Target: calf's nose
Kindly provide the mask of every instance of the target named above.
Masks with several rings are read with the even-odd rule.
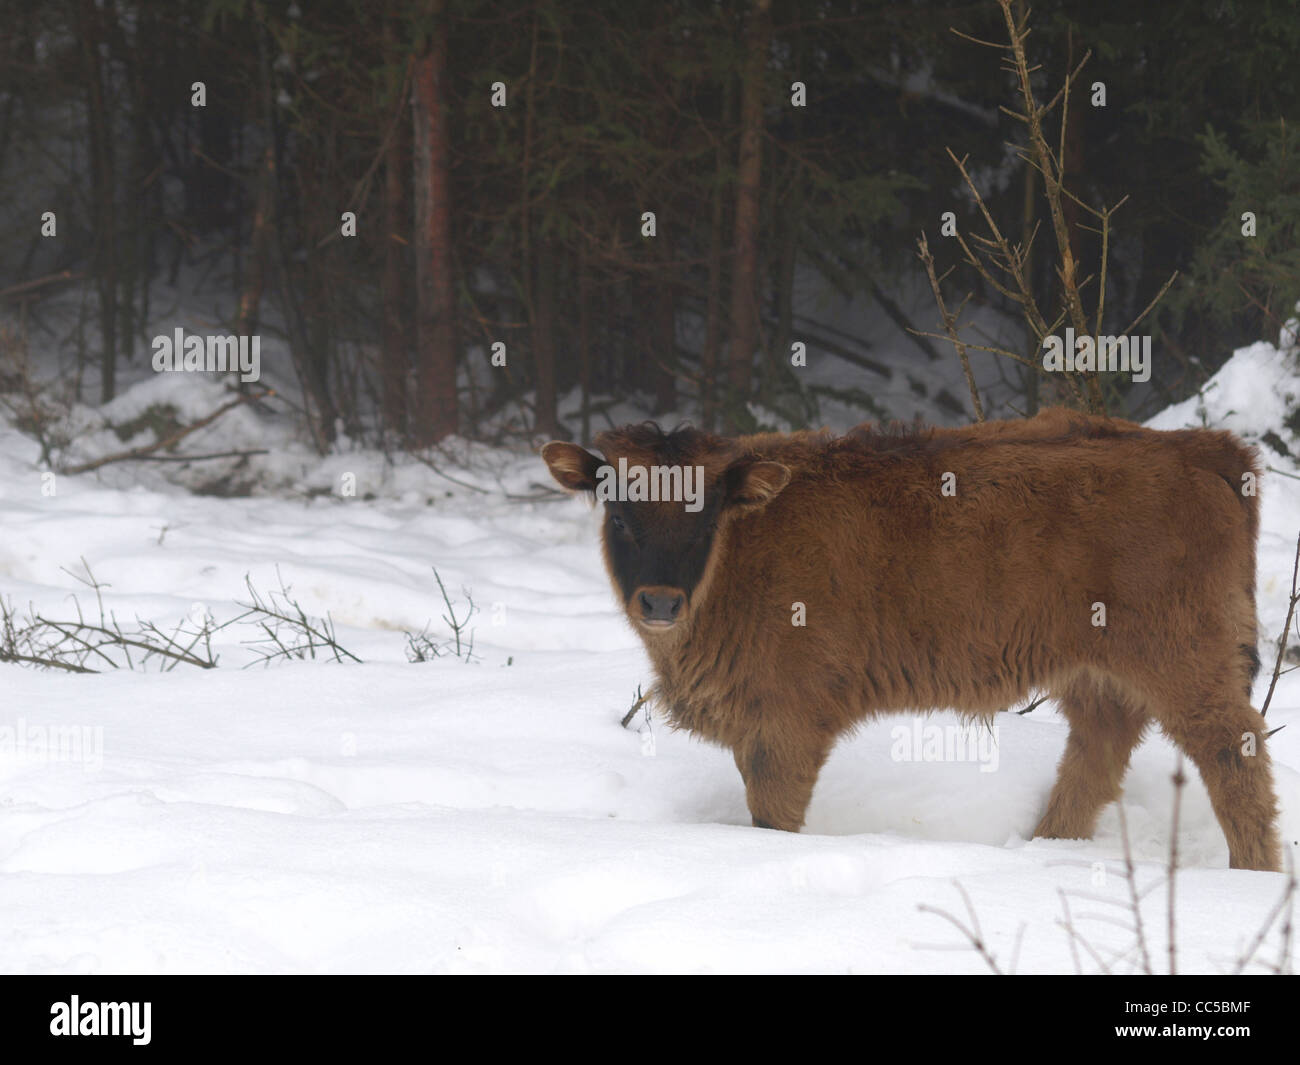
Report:
[[[684,595],[673,590],[643,589],[639,592],[638,599],[642,613],[642,620],[649,622],[661,622],[670,624],[676,621],[684,604]]]

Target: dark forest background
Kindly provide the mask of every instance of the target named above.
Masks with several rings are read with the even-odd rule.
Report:
[[[947,148],[979,168],[986,207],[1017,240],[1048,222],[1041,177],[1006,146],[1025,143],[1014,78],[994,50],[959,35],[1006,44],[1004,17],[996,3],[875,0],[595,0],[318,0],[300,5],[269,0],[0,0],[0,315],[36,329],[45,303],[68,286],[84,285],[90,337],[78,348],[77,386],[91,402],[113,398],[123,368],[147,361],[160,310],[150,302],[157,285],[196,268],[225,293],[226,331],[278,333],[290,350],[312,439],[325,450],[337,431],[418,447],[450,434],[588,437],[604,403],[634,395],[657,414],[688,409],[707,426],[752,429],[751,400],[799,425],[815,417],[817,397],[789,358],[793,341],[854,367],[863,392],[880,367],[861,346],[797,312],[795,274],[813,272],[828,289],[867,300],[901,326],[936,332],[939,312],[909,313],[898,294],[926,281],[915,241],[925,231],[942,273],[961,257],[939,231],[946,210],[964,231],[979,219]],[[1089,50],[1074,93],[1048,120],[1060,151],[1070,240],[1079,259],[1098,261],[1100,236],[1078,205],[1125,204],[1111,222],[1104,290],[1116,322],[1128,322],[1178,274],[1144,325],[1158,353],[1151,385],[1139,395],[1115,377],[1101,398],[1109,410],[1143,413],[1192,392],[1241,343],[1277,336],[1300,294],[1300,148],[1295,131],[1300,15],[1294,2],[1080,0],[1014,6],[1029,23],[1035,89],[1046,102]],[[973,270],[943,280],[950,304],[1020,313],[1014,301]],[[1043,307],[1062,304],[1060,257],[1042,231],[1026,264]],[[1018,410],[1059,399],[1030,366],[1010,364]],[[916,360],[955,359],[944,340],[913,337]],[[580,388],[578,415],[557,418],[557,398]],[[41,211],[58,216],[58,239],[41,237]],[[1257,213],[1258,233],[1242,237],[1242,212]],[[342,235],[342,212],[356,213],[356,237]],[[1104,83],[1105,107],[1090,100],[1093,83]],[[1022,349],[1032,362],[1038,341],[1027,331]]]

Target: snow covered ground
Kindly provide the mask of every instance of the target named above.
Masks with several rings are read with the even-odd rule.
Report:
[[[618,722],[650,675],[640,643],[619,617],[597,555],[596,516],[578,501],[546,498],[547,475],[537,457],[462,445],[434,469],[346,450],[321,462],[246,409],[189,440],[195,450],[259,446],[281,494],[228,499],[187,493],[154,464],[117,464],[48,484],[34,443],[0,422],[0,595],[60,618],[93,599],[69,572],[89,563],[119,621],[143,618],[168,626],[208,613],[222,621],[238,613],[246,573],[261,590],[283,581],[308,613],[330,615],[360,664],[311,661],[241,669],[256,658],[237,628],[222,631],[220,668],[68,675],[0,665],[0,972],[988,972],[988,966],[937,908],[968,924],[964,890],[998,966],[1028,974],[1096,970],[1096,959],[1062,927],[1067,905],[1078,937],[1121,972],[1137,969],[1117,809],[1108,808],[1093,842],[1032,841],[1067,733],[1050,704],[999,720],[996,747],[976,745],[965,760],[901,760],[912,718],[884,720],[840,745],[822,776],[802,835],[752,830],[732,758],[642,716],[627,730]],[[1179,969],[1231,973],[1285,892],[1283,875],[1228,870],[1226,845],[1194,773],[1181,802],[1176,912]],[[1282,424],[1300,392],[1292,362],[1265,344],[1240,351],[1198,399],[1162,414],[1158,426],[1221,424],[1300,452],[1300,440]],[[1174,749],[1155,736],[1138,751],[1127,781],[1125,810],[1139,884],[1148,945],[1157,970],[1167,965],[1164,875],[1172,817]],[[1287,599],[1300,502],[1296,460],[1268,447],[1260,560],[1261,650],[1270,667]],[[1282,679],[1268,719],[1290,726],[1272,740],[1287,845],[1300,838],[1300,673]],[[404,629],[445,634],[435,565],[454,600],[473,594],[476,660],[406,661]],[[118,420],[165,400],[192,414],[210,411],[217,396],[173,375],[138,384],[118,400]],[[1250,970],[1278,963],[1282,939],[1274,921]],[[338,494],[351,473],[356,496]]]

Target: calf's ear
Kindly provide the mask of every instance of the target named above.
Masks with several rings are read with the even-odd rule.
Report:
[[[762,508],[783,490],[791,478],[791,472],[785,465],[770,461],[741,462],[730,467],[725,475],[728,505],[746,508]]]
[[[567,490],[595,492],[597,471],[605,462],[578,445],[562,441],[551,441],[542,447],[541,454],[555,480]]]

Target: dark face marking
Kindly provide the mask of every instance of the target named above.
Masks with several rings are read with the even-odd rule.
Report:
[[[603,534],[612,573],[630,616],[648,628],[668,628],[684,617],[706,569],[714,543],[722,505],[721,492],[705,491],[702,509],[689,513],[682,502],[606,502]]]

